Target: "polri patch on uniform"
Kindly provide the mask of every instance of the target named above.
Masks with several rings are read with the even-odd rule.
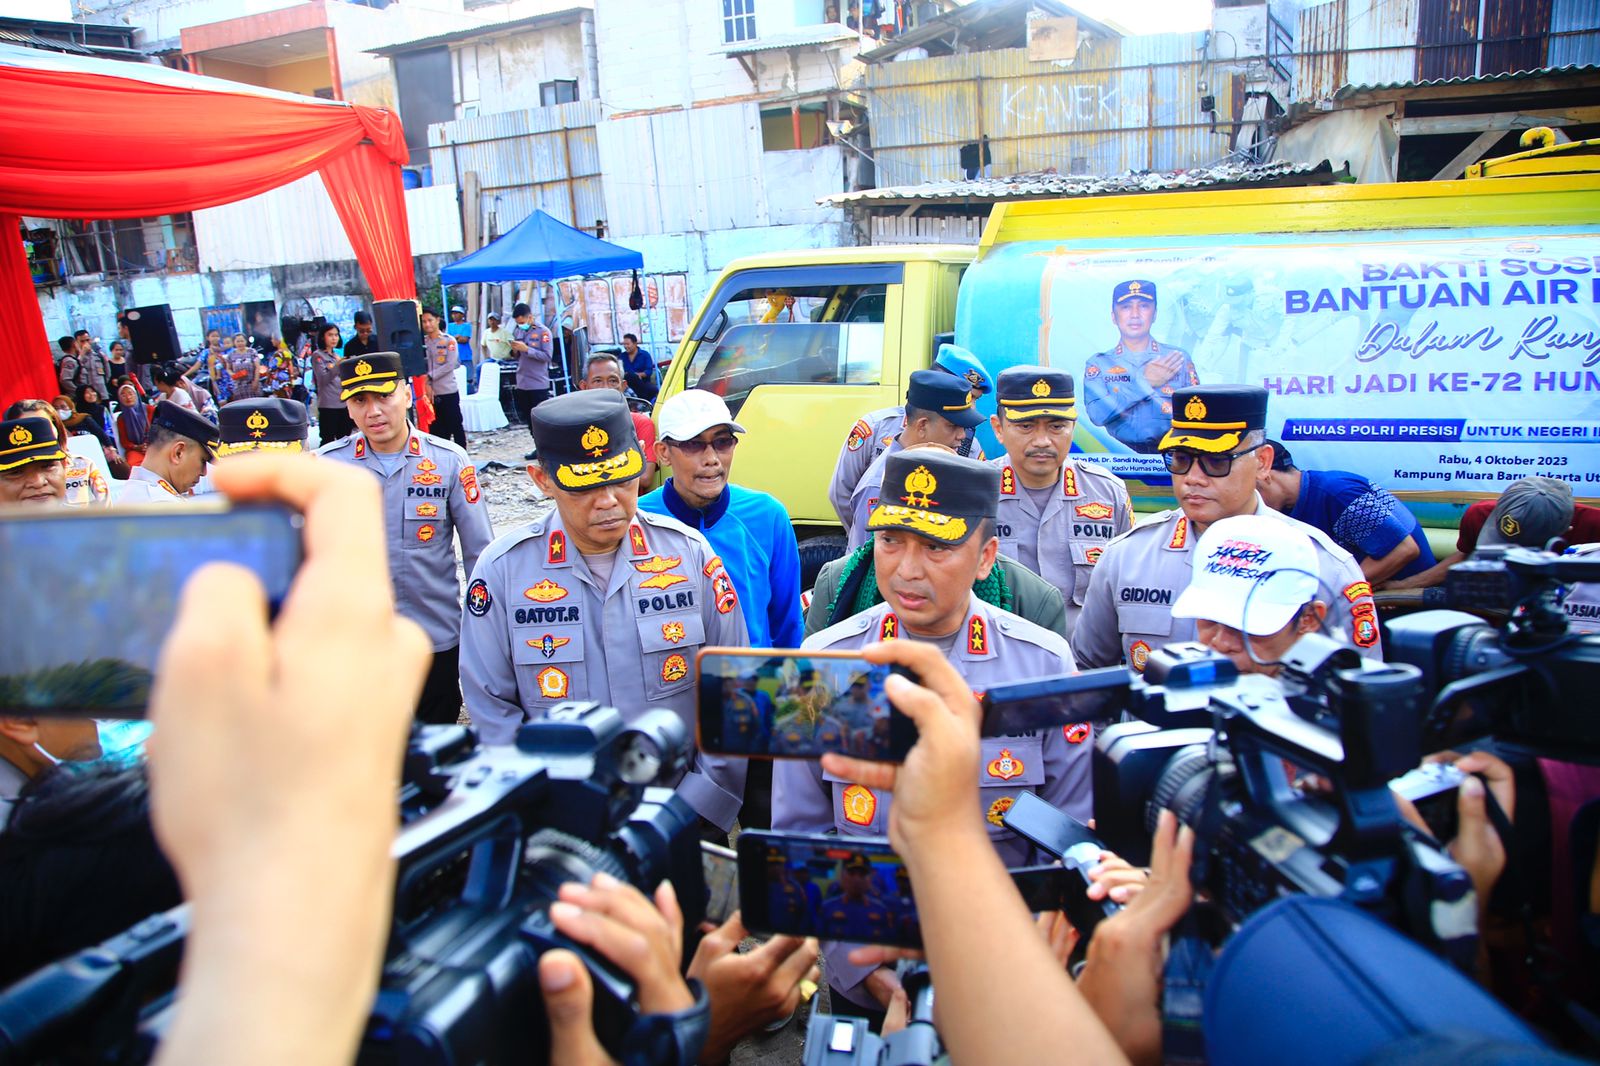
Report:
[[[988,651],[986,627],[984,621],[980,615],[974,614],[969,618],[968,635],[968,648],[970,653],[980,655],[986,655]]]
[[[878,636],[878,640],[890,640],[898,637],[898,619],[892,612],[885,614],[881,621]]]
[[[648,559],[633,562],[633,566],[638,572],[648,574],[660,574],[678,567],[683,563],[681,557],[666,557],[655,555]]]
[[[713,555],[705,564],[702,569],[702,573],[707,577],[712,577],[717,570],[723,567],[723,563],[719,555]]]
[[[1085,368],[1085,377],[1092,377],[1100,375],[1100,369],[1098,365],[1091,362]]]
[[[558,638],[546,632],[541,638],[526,640],[526,644],[530,647],[538,649],[547,658],[552,657],[556,650],[570,643],[571,638]]]
[[[1352,603],[1363,597],[1369,597],[1373,596],[1373,590],[1369,582],[1362,580],[1353,583],[1345,587],[1342,591],[1343,596]]]
[[[1150,652],[1150,647],[1145,641],[1136,641],[1131,645],[1129,653],[1130,665],[1141,674],[1145,669]]]
[[[548,603],[565,598],[568,594],[568,590],[551,580],[546,578],[524,591],[525,597],[538,603]]]
[[[1085,557],[1088,563],[1092,565],[1097,563],[1103,554],[1104,549],[1098,546],[1086,549],[1085,553]]]
[[[1074,514],[1080,517],[1095,521],[1103,521],[1112,517],[1115,511],[1110,505],[1097,501],[1090,503],[1074,506]]]
[[[417,529],[417,539],[422,542],[426,543],[432,540],[436,533],[436,528],[431,524],[424,524]]]
[[[492,598],[485,581],[481,578],[472,581],[467,590],[466,597],[466,605],[469,613],[477,617],[482,617],[487,614],[492,604]]]
[[[661,623],[662,638],[672,644],[677,644],[686,638],[685,626],[679,620]]]
[[[995,800],[988,808],[985,817],[988,823],[998,827],[1004,827],[1004,814],[1015,805],[1015,796],[1004,796]]]
[[[657,573],[639,582],[639,587],[643,589],[658,590],[663,590],[688,581],[685,575],[673,573]]]
[[[548,699],[560,699],[567,696],[569,689],[569,678],[565,672],[554,666],[550,666],[541,670],[535,677],[542,697]]]
[[[416,516],[420,518],[433,518],[438,516],[438,507],[434,504],[418,504],[416,507]]]
[[[730,578],[725,569],[720,569],[712,579],[712,587],[717,611],[721,614],[728,614],[737,606],[738,602],[737,596]],[[678,575],[662,575],[675,577]]]
[[[673,683],[683,680],[688,674],[687,661],[683,655],[675,653],[667,657],[663,662],[661,669],[661,680],[665,683]]]
[[[479,484],[474,466],[466,466],[460,471],[459,478],[465,498],[469,504],[478,502],[481,496]]]
[[[1351,610],[1354,630],[1352,638],[1356,645],[1363,648],[1370,647],[1377,643],[1379,635],[1375,606],[1371,601],[1354,605]]]
[[[1063,726],[1063,734],[1066,741],[1072,744],[1080,744],[1087,740],[1092,732],[1090,724],[1085,722],[1079,722]]]
[[[856,825],[869,825],[875,817],[877,802],[875,794],[868,787],[857,784],[852,784],[844,789],[841,796],[841,811],[846,821]]]
[[[1025,765],[1021,760],[1014,757],[1010,749],[1003,748],[998,757],[987,764],[986,771],[990,777],[1000,780],[1008,780],[1022,775],[1025,771]]]
[[[847,438],[847,450],[854,452],[860,449],[863,444],[871,435],[871,427],[863,420],[857,420],[851,430]]]
[[[564,564],[566,560],[566,549],[564,532],[559,530],[550,531],[547,541],[547,564]]]

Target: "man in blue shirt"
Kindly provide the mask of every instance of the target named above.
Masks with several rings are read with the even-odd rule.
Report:
[[[646,401],[655,401],[659,388],[656,365],[650,353],[639,347],[637,335],[625,333],[623,337],[623,350],[622,357],[624,374],[628,387],[639,398]]]
[[[767,493],[729,484],[733,453],[743,427],[735,422],[723,398],[707,391],[691,389],[676,394],[658,408],[657,458],[672,474],[661,487],[639,498],[639,509],[673,517],[704,534],[720,557],[743,604],[751,648],[799,648],[804,638],[798,548],[790,519],[782,505]],[[770,826],[771,761],[752,759],[747,778],[745,804],[739,820],[746,827]]]
[[[1296,467],[1288,450],[1279,442],[1269,440],[1273,458],[1270,470],[1257,481],[1262,500],[1275,509],[1323,531],[1355,557],[1367,582],[1374,586],[1394,578],[1406,578],[1429,569],[1436,561],[1418,520],[1394,494],[1356,473],[1334,470],[1302,470]]]

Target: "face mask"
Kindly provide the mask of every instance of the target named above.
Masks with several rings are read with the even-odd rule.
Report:
[[[64,410],[60,408],[56,408],[56,412],[62,420],[67,420],[72,416],[72,412],[68,410]]]
[[[61,766],[70,772],[82,773],[99,766],[123,768],[134,765],[143,758],[145,744],[154,729],[147,721],[96,720],[97,738],[101,754],[95,758],[85,760],[63,759],[51,753],[36,741],[33,745],[36,751],[54,766]]]

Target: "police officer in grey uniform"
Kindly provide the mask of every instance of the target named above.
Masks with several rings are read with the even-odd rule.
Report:
[[[1066,635],[1069,642],[1086,594],[1093,569],[1110,539],[1130,529],[1133,523],[1131,502],[1122,481],[1103,466],[1069,456],[1077,415],[1073,378],[1069,373],[1043,366],[1015,366],[1000,373],[997,385],[997,413],[989,421],[1007,454],[991,462],[1001,471],[997,532],[1001,552],[1020,561],[1062,592],[1066,608]]]
[[[432,724],[454,724],[459,718],[461,695],[459,679],[460,597],[453,532],[459,538],[464,566],[469,573],[493,537],[487,503],[483,500],[475,469],[465,451],[453,443],[418,430],[406,420],[412,393],[403,383],[400,355],[390,352],[374,352],[340,360],[341,394],[357,432],[321,447],[318,454],[367,469],[381,481],[390,576],[398,612],[420,624],[433,644],[433,661],[417,705],[417,720]]]
[[[118,503],[151,502],[175,502],[188,498],[205,473],[207,465],[215,456],[220,436],[217,427],[203,417],[168,400],[159,400],[150,419],[150,429],[144,461],[130,472],[128,480],[122,483],[115,496]]]
[[[887,459],[903,450],[927,443],[940,444],[954,451],[964,440],[968,432],[983,420],[976,408],[974,392],[966,381],[939,370],[922,370],[911,373],[907,393],[904,426],[893,442],[876,458],[851,494],[850,519],[846,526],[847,550],[853,551],[867,541],[867,519],[877,507]]]
[[[1321,531],[1265,506],[1256,489],[1257,480],[1271,469],[1272,449],[1265,441],[1267,391],[1255,386],[1221,385],[1176,390],[1173,400],[1176,412],[1160,444],[1180,507],[1150,515],[1108,545],[1096,566],[1072,642],[1078,663],[1085,669],[1125,663],[1142,673],[1150,652],[1170,643],[1197,639],[1193,619],[1174,619],[1171,609],[1179,593],[1191,583],[1196,544],[1209,524],[1236,515],[1261,514],[1290,523],[1310,536],[1317,549],[1318,578],[1332,605],[1327,618],[1368,657],[1382,657],[1373,594],[1353,557]]]
[[[1172,416],[1175,390],[1200,384],[1192,360],[1184,350],[1157,342],[1150,334],[1156,315],[1156,285],[1146,280],[1126,280],[1113,288],[1112,317],[1121,338],[1112,349],[1092,355],[1085,363],[1083,386],[1089,419],[1136,452],[1153,453]]]
[[[872,463],[898,436],[905,422],[905,407],[900,405],[878,409],[868,413],[854,423],[839,453],[829,491],[829,499],[843,527],[849,528],[851,519],[851,498],[857,485]],[[989,373],[971,352],[954,344],[940,344],[932,369],[941,370],[963,379],[979,398],[994,388]],[[984,458],[981,446],[969,435],[957,452]]]
[[[939,646],[973,689],[1072,671],[1075,663],[1065,639],[979,599],[970,589],[993,565],[998,550],[994,532],[1000,472],[990,465],[927,447],[890,455],[885,470],[886,497],[871,514],[876,576],[885,602],[807,638],[804,649],[853,651],[880,640],[900,638],[923,640]],[[1002,826],[1002,817],[1020,792],[1031,791],[1082,820],[1091,817],[1090,730],[1083,724],[983,740],[979,767],[980,801],[992,841],[1009,866],[1025,864],[1032,846]],[[818,762],[789,760],[774,766],[773,829],[814,832],[831,829],[844,836],[886,835],[891,795],[825,773]],[[836,994],[865,1010],[881,1010],[883,987],[869,978],[874,968],[850,964],[841,945],[829,945],[827,969]]]
[[[644,464],[626,402],[611,390],[584,390],[545,401],[531,412],[538,463],[529,468],[537,487],[556,502],[554,511],[494,541],[471,573],[462,625],[462,680],[468,710],[484,744],[512,744],[520,725],[569,700],[594,700],[615,706],[628,718],[660,706],[677,711],[693,735],[696,708],[695,653],[702,645],[747,646],[744,616],[730,576],[702,534],[669,517],[637,510],[638,480]],[[745,761],[701,754],[677,789],[702,817],[724,830],[732,826],[744,792]]]

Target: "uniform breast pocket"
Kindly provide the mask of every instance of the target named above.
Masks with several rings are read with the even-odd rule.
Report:
[[[1173,621],[1170,607],[1146,604],[1118,604],[1118,629],[1123,638],[1125,656],[1129,666],[1142,674],[1150,652],[1169,642]]]
[[[983,739],[979,774],[980,801],[990,836],[1009,838],[1013,834],[1003,826],[1003,815],[1015,802],[1017,794],[1024,791],[1036,791],[1045,781],[1042,740],[1037,737],[998,737]]]
[[[547,705],[565,700],[583,698],[588,695],[584,681],[584,635],[581,626],[551,626],[546,629],[518,627],[511,632],[512,656],[518,674],[519,688],[527,689],[523,698],[531,705]]]
[[[1080,607],[1084,604],[1087,590],[1093,573],[1093,569],[1103,552],[1105,542],[1101,541],[1082,542],[1074,540],[1070,544],[1070,552],[1074,568],[1074,583],[1071,602]]]
[[[860,836],[884,836],[887,832],[888,795],[839,777],[823,770],[823,779],[831,784],[833,799],[833,817],[835,828],[842,834]]]
[[[443,503],[421,503],[407,502],[403,523],[404,546],[406,550],[419,550],[449,539],[450,531],[446,510]]]
[[[695,650],[706,642],[702,617],[697,613],[666,616],[655,616],[637,621],[639,639],[642,652],[646,698],[659,699],[681,692],[693,684],[693,655]]]

